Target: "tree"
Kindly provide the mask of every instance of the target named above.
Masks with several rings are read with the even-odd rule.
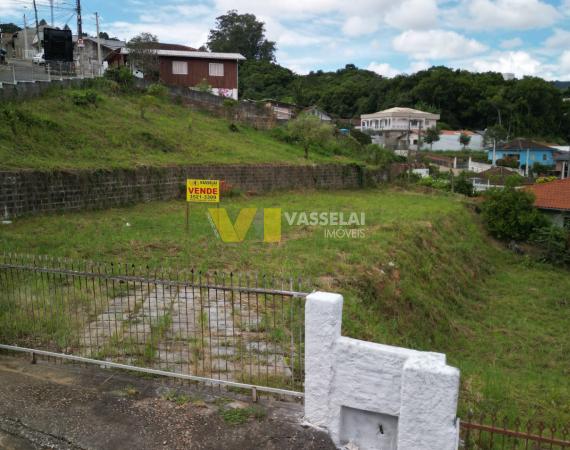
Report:
[[[216,28],[211,30],[208,37],[207,45],[210,51],[217,52],[236,52],[241,54],[249,60],[256,60],[275,61],[276,42],[267,40],[265,34],[265,24],[257,20],[256,16],[252,14],[240,14],[235,10],[230,10],[226,14],[216,18]]]
[[[22,30],[16,24],[12,23],[3,23],[1,24],[0,25],[0,33],[15,33]]]
[[[527,191],[515,189],[511,187],[506,187],[502,190],[492,189],[486,192],[484,201],[482,205],[483,217],[486,225],[491,235],[499,239],[504,240],[526,241],[534,231],[546,225],[546,219],[534,206],[534,195]]]
[[[138,35],[133,38],[126,44],[129,52],[128,59],[131,65],[135,68],[143,72],[145,79],[157,81],[159,77],[159,60],[157,52],[158,44],[158,38],[154,35],[145,32]]]
[[[440,139],[440,130],[436,127],[431,127],[426,130],[426,133],[424,139],[425,142],[430,145],[430,150],[434,149],[433,148],[433,143],[439,141]]]
[[[463,148],[465,151],[467,144],[468,146],[471,140],[471,137],[465,133],[461,133],[459,137],[459,141],[462,146],[463,144]]]
[[[467,172],[461,172],[454,181],[454,192],[462,194],[471,198],[474,194],[474,187],[472,183],[468,178]]]
[[[109,34],[106,32],[99,32],[99,38],[107,40],[111,39],[110,38]]]
[[[303,146],[305,159],[308,159],[309,155],[309,150],[311,146],[322,146],[333,138],[334,129],[331,125],[323,123],[320,119],[312,115],[307,114],[303,114],[289,122],[287,126],[292,138],[298,142]]]

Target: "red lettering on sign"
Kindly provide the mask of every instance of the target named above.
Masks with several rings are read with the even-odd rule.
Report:
[[[188,190],[189,194],[196,194],[201,195],[199,194],[212,195],[218,195],[218,189],[216,188],[203,188],[189,187]]]

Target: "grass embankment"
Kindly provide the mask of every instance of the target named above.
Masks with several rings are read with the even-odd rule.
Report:
[[[114,95],[98,90],[99,99],[95,105],[76,105],[73,98],[74,90],[54,90],[37,99],[0,105],[0,169],[29,169],[50,170],[57,169],[132,168],[138,166],[160,166],[210,163],[223,164],[232,163],[239,164],[274,163],[303,164],[318,162],[348,162],[349,158],[326,156],[312,153],[308,161],[304,159],[302,147],[281,142],[271,137],[269,132],[256,130],[248,126],[238,125],[238,132],[231,131],[228,121],[175,104],[168,99],[155,99],[153,107],[147,107],[145,118],[141,117],[141,93]]]
[[[505,250],[488,239],[473,214],[458,197],[390,191],[295,193],[223,200],[233,220],[241,207],[280,207],[285,211],[366,211],[366,234],[364,239],[326,239],[322,227],[283,225],[283,241],[278,244],[263,244],[262,220],[259,216],[242,244],[224,244],[216,239],[206,216],[206,206],[191,205],[190,235],[184,233],[184,203],[177,201],[149,204],[113,210],[22,219],[1,228],[0,245],[3,250],[105,260],[119,259],[142,264],[176,266],[192,265],[200,269],[250,271],[261,270],[275,274],[301,274],[315,278],[319,288],[343,293],[345,297],[343,333],[356,338],[447,353],[449,362],[462,370],[461,414],[471,407],[478,411],[500,411],[509,415],[562,420],[570,419],[570,369],[569,365],[570,277],[567,271],[534,262]]]

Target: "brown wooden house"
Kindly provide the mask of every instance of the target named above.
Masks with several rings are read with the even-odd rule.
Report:
[[[239,53],[220,53],[199,51],[192,48],[173,44],[158,44],[157,52],[159,59],[159,80],[166,85],[180,86],[193,88],[201,84],[208,84],[215,95],[238,99],[238,62],[246,58]],[[113,64],[126,64],[128,59],[128,48],[123,48],[107,59]]]

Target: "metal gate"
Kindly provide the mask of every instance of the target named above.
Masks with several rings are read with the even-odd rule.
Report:
[[[301,291],[301,280],[219,273],[205,274],[193,271],[152,270],[127,264],[106,264],[47,257],[15,255],[1,255],[0,260],[0,348],[44,355],[109,366],[198,381],[298,396],[302,396],[304,375],[304,305],[306,294]]]

